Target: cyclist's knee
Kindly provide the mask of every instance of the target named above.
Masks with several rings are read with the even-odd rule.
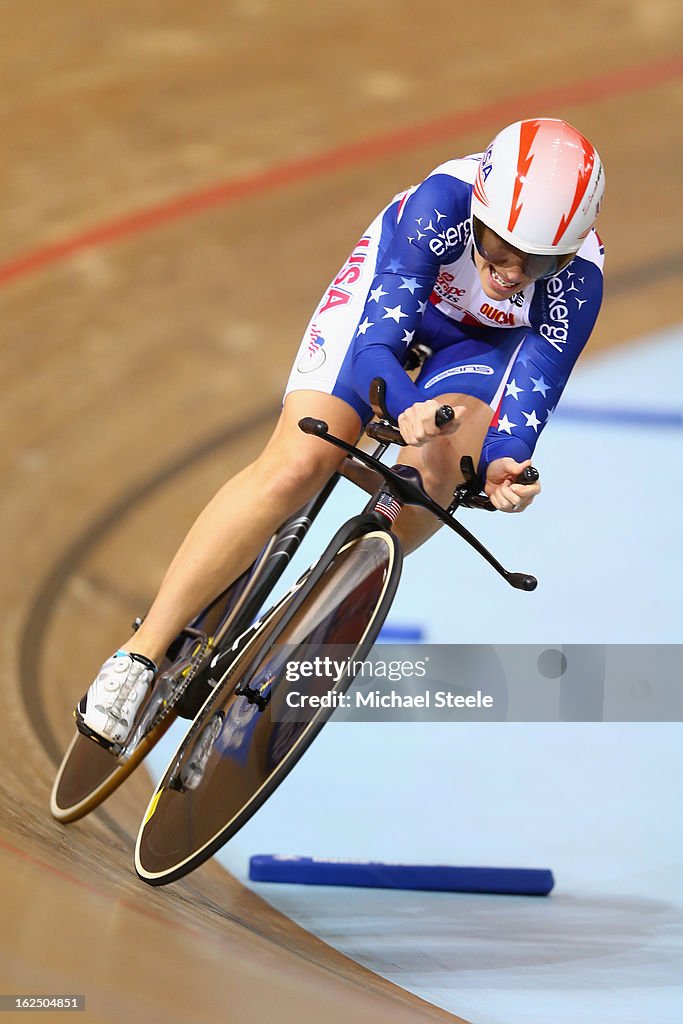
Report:
[[[306,459],[295,453],[288,461],[284,470],[276,471],[271,475],[268,487],[275,499],[281,498],[283,500],[296,499],[296,503],[300,504],[312,497],[326,482],[335,470],[336,465],[330,463],[330,459],[324,460]]]
[[[283,412],[273,435],[262,453],[253,465],[253,470],[257,475],[265,493],[280,504],[289,505],[295,499],[301,504],[323,486],[344,458],[344,453],[324,440],[303,433],[297,425],[301,416],[313,414],[329,422],[331,432],[349,441],[355,441],[360,427],[360,420],[356,412],[341,400],[333,396],[298,392],[288,396]]]
[[[419,449],[414,449],[405,461],[415,466],[420,472],[424,488],[433,499],[442,504],[447,504],[455,487],[462,479],[459,467],[460,459],[460,450],[451,438],[445,438],[431,443]]]
[[[452,466],[447,473],[442,466],[441,470],[430,463],[421,465],[420,470],[424,488],[428,495],[434,500],[441,504],[448,504],[453,491],[459,480],[452,471]]]
[[[302,438],[300,442],[288,444],[285,439],[280,443],[270,445],[255,462],[252,467],[262,494],[266,500],[273,502],[277,508],[303,504],[323,486],[332,474],[343,457],[342,453],[318,439]]]
[[[432,457],[422,457],[426,454],[425,449],[416,450],[416,454],[411,458],[401,460],[408,462],[419,471],[424,489],[431,498],[441,505],[448,505],[452,498],[454,490],[463,480],[463,475],[460,468],[460,462],[463,452],[451,447],[447,450],[445,458],[434,458],[434,452],[429,453]],[[475,468],[478,464],[479,454],[475,449],[473,459]]]

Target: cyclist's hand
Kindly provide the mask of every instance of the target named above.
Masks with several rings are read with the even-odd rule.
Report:
[[[443,403],[434,399],[416,403],[403,412],[398,419],[398,426],[405,441],[410,445],[421,446],[436,437],[455,433],[459,427],[466,410],[464,406],[454,406],[454,419],[441,428],[437,427],[435,423],[436,414]]]
[[[496,509],[507,512],[522,512],[541,491],[540,480],[532,484],[518,484],[514,482],[527,466],[531,465],[530,459],[520,463],[511,458],[506,457],[491,462],[488,467],[485,487],[485,491]]]

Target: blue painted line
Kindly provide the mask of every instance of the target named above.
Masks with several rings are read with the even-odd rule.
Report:
[[[381,630],[378,638],[378,642],[394,642],[398,643],[421,642],[424,640],[425,634],[424,628],[418,625],[402,624],[394,624],[390,623],[384,625]]]
[[[683,412],[672,410],[656,410],[577,406],[560,404],[557,410],[557,418],[579,422],[665,429],[683,429]]]

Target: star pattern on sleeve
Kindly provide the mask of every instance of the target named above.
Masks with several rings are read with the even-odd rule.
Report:
[[[582,306],[589,300],[580,298],[580,290],[577,286],[576,281],[578,281],[581,285],[585,285],[585,276],[579,276],[573,271],[568,269],[564,271],[568,282],[567,291],[567,295],[572,297],[577,303],[578,310],[581,310]]]
[[[537,392],[541,393],[544,399],[545,399],[547,391],[551,388],[544,379],[542,374],[538,379],[531,377],[530,378],[534,386],[532,389],[532,393]]]
[[[408,318],[408,314],[403,311],[399,303],[396,307],[384,307],[385,313],[382,319],[393,319],[398,324],[402,318]]]
[[[429,297],[440,266],[437,256],[427,244],[450,223],[449,214],[441,211],[450,209],[451,193],[447,187],[442,201],[438,199],[442,192],[426,193],[430,198],[425,202],[409,200],[384,253],[378,260],[373,281],[369,287],[364,307],[356,324],[352,373],[360,394],[367,391],[365,378],[371,375],[373,360],[381,361],[386,370],[388,400],[407,408],[409,395],[417,393],[413,381],[407,377],[401,366],[406,350],[420,339],[420,323],[429,305]],[[388,354],[396,359],[396,373],[393,375],[393,363]],[[439,200],[440,209],[433,204]]]
[[[412,245],[417,239],[418,241],[426,237],[429,231],[437,235],[440,229],[440,222],[447,218],[447,214],[441,212],[438,208],[434,207],[434,213],[427,224],[424,223],[425,217],[414,218],[414,223],[418,226],[414,229],[416,233],[406,235],[408,243]]]
[[[402,284],[400,285],[398,290],[409,290],[412,296],[417,289],[421,290],[422,286],[418,283],[415,277],[408,278],[402,277]]]
[[[520,351],[517,358],[514,375],[506,382],[497,420],[493,428],[499,435],[518,436],[533,448],[535,441],[548,419],[557,396],[557,389],[534,365],[527,355]],[[525,394],[525,400],[520,397]]]
[[[402,351],[413,342],[418,324],[428,304],[428,300],[420,301],[420,293],[425,291],[426,284],[417,274],[403,275],[392,273],[387,269],[377,277],[368,293],[367,301],[355,334],[362,344],[366,342],[370,345],[383,344],[401,346]],[[401,267],[400,259],[392,259],[389,268]],[[394,325],[398,325],[401,331],[397,331]]]
[[[508,383],[506,384],[506,388],[505,395],[513,397],[516,400],[518,400],[518,395],[526,390],[517,386],[515,379],[513,379]]]
[[[509,420],[507,414],[506,414],[498,420],[498,432],[504,432],[511,435],[512,428],[517,426],[517,424]]]
[[[529,414],[522,409],[522,414],[526,419],[526,426],[533,429],[534,433],[538,433],[538,429],[542,422],[537,418],[535,407]]]
[[[600,267],[592,268],[587,260],[578,259],[571,270],[565,269],[552,285],[538,284],[533,293],[529,310],[530,333],[524,335],[501,392],[502,396],[484,442],[482,461],[484,465],[509,453],[519,459],[524,451],[533,452],[539,437],[554,412],[575,362],[590,335],[602,296],[602,277]]]

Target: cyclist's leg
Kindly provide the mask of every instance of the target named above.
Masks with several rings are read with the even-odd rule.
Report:
[[[171,642],[192,619],[250,565],[278,526],[320,490],[344,457],[320,439],[302,434],[297,421],[305,415],[327,420],[332,432],[350,441],[355,440],[370,409],[357,394],[348,376],[348,354],[381,249],[381,239],[395,222],[395,210],[388,208],[374,220],[319,303],[305,334],[288,383],[283,414],[264,453],[220,490],[192,527],[169,568],[157,596],[140,629],[101,670],[78,707],[79,725],[110,741],[123,742],[153,679],[154,671]]]
[[[420,448],[410,447],[401,450],[399,462],[417,468],[421,474],[426,491],[438,504],[447,505],[452,498],[454,489],[463,479],[460,470],[460,460],[463,455],[470,455],[477,466],[484,439],[492,417],[492,410],[487,403],[470,395],[453,393],[449,395],[439,395],[439,400],[452,406],[463,405],[468,409],[461,426],[455,434],[441,438],[436,438]],[[437,531],[441,524],[427,511],[406,506],[401,512],[393,531],[400,537],[405,553],[413,551]]]
[[[302,434],[297,421],[305,415],[326,420],[332,432],[349,441],[355,441],[370,410],[356,393],[349,377],[347,357],[374,273],[380,247],[383,226],[391,214],[384,210],[367,230],[317,306],[305,332],[287,384],[283,413],[270,441],[262,455],[221,489],[196,521],[171,564],[155,602],[138,632],[124,646],[156,661],[183,626],[251,563],[278,525],[317,492],[344,458],[338,451],[319,439]]]
[[[274,433],[260,456],[223,486],[201,513],[191,528],[168,569],[155,600],[139,629],[122,649],[132,649],[157,663],[178,632],[251,563],[278,525],[320,489],[342,460],[343,454],[319,439],[302,433],[298,427],[299,418],[310,415],[327,420],[332,432],[352,442],[360,431],[360,419],[356,411],[336,396],[310,391],[297,391],[288,395]]]
[[[424,398],[437,398],[445,404],[466,406],[467,412],[458,431],[452,435],[435,439],[421,448],[404,449],[399,460],[413,466],[421,472],[426,490],[439,504],[446,505],[451,501],[454,488],[461,482],[460,460],[463,455],[470,455],[477,466],[486,434],[504,391],[511,369],[525,335],[525,328],[504,331],[497,328],[478,331],[476,337],[466,335],[458,324],[444,328],[440,321],[440,348],[424,365],[416,383]],[[424,511],[408,507],[403,509],[397,523],[397,530],[406,551],[414,550],[439,528],[438,521]],[[443,345],[443,334],[453,337],[452,345]],[[427,345],[430,341],[428,323],[424,332]]]

